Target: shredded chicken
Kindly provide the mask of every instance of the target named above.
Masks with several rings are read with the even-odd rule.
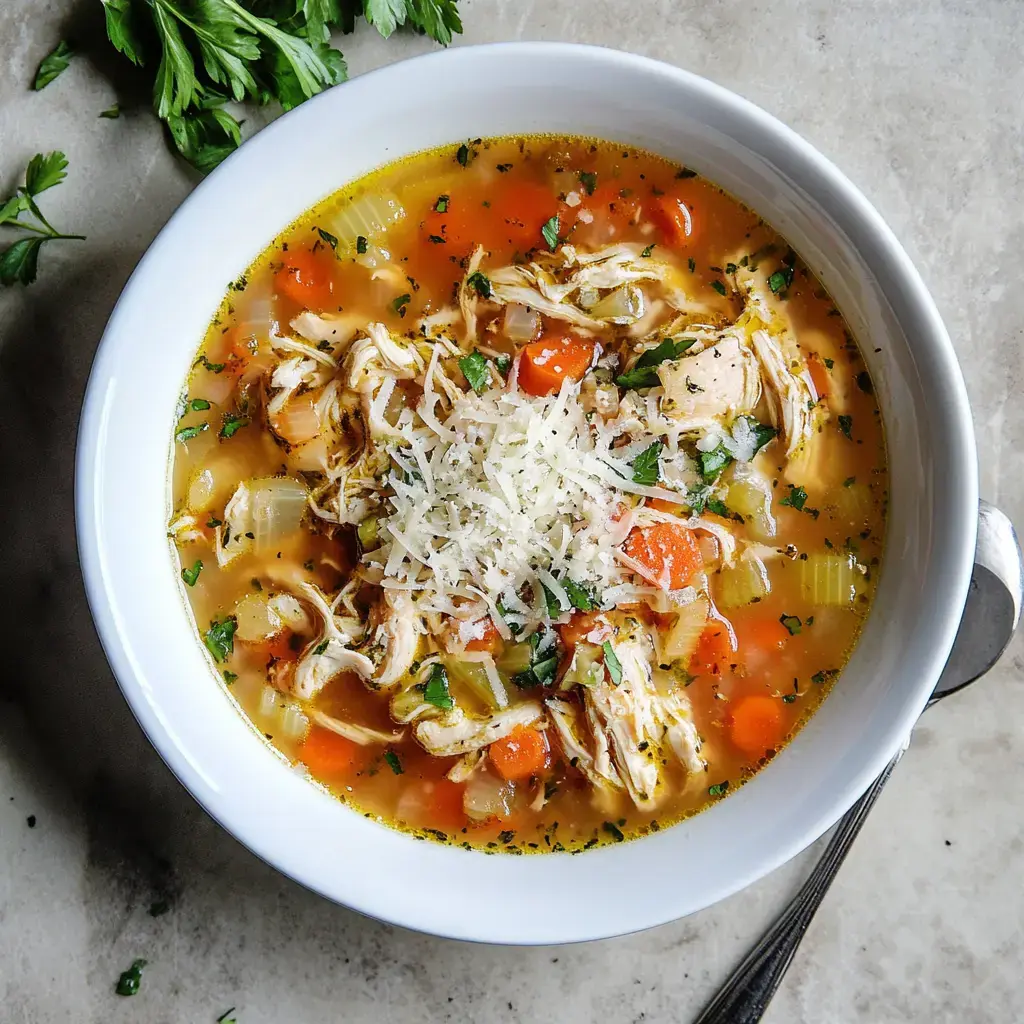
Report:
[[[532,701],[511,707],[488,718],[472,718],[457,706],[437,720],[421,720],[414,725],[414,736],[428,752],[436,756],[461,755],[488,745],[508,735],[518,726],[528,726],[542,718],[544,713],[541,704]]]

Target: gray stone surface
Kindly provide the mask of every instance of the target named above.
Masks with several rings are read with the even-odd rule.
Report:
[[[630,938],[557,949],[503,949],[440,941],[371,922],[311,895],[262,864],[205,817],[149,748],[118,693],[92,629],[77,566],[72,513],[73,450],[81,396],[102,326],[137,259],[196,180],[165,149],[157,124],[143,108],[111,121],[95,116],[119,96],[107,75],[117,64],[84,57],[42,94],[26,91],[38,60],[70,26],[85,41],[97,32],[95,0],[3,0],[0,17],[0,186],[12,185],[31,153],[61,147],[71,159],[70,181],[46,197],[53,219],[89,238],[46,253],[38,284],[0,294],[0,429],[5,646],[0,686],[0,1020],[5,1024],[211,1023],[233,1005],[241,1022],[434,1021],[688,1021],[792,891],[809,865],[808,854],[721,905],[681,922]],[[590,41],[649,54],[708,76],[771,110],[817,145],[864,189],[906,244],[937,298],[964,365],[979,435],[983,493],[1024,524],[1024,293],[1017,285],[1022,247],[1024,21],[1014,0],[621,0],[462,0],[467,42],[522,38]],[[1024,762],[1024,643],[1018,639],[1000,666],[981,684],[930,712],[817,919],[766,1019],[773,1023],[1004,1022],[1021,1019],[1024,823],[1019,783]],[[384,43],[365,29],[343,43],[353,74],[428,48],[427,41],[407,36]],[[136,956],[152,961],[137,998],[119,999],[112,984]],[[146,913],[156,899],[170,903],[163,917]]]

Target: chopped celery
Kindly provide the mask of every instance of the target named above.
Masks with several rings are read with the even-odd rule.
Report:
[[[379,518],[371,516],[364,519],[357,525],[357,536],[360,548],[364,551],[372,550],[379,546]]]
[[[853,530],[858,532],[877,520],[874,497],[868,484],[853,482],[834,489],[836,509],[839,519]]]
[[[466,691],[478,702],[491,712],[499,710],[499,704],[483,664],[479,662],[467,662],[452,658],[444,661],[451,685],[459,693]]]
[[[661,657],[665,662],[681,661],[688,663],[696,647],[707,621],[709,606],[707,599],[702,596],[680,608],[675,621],[664,636],[661,646]]]
[[[802,596],[810,603],[817,606],[849,606],[854,600],[857,593],[858,574],[852,556],[838,553],[818,553],[810,555],[805,561],[799,562],[800,583]]]
[[[511,677],[525,671],[530,668],[533,651],[531,643],[526,640],[521,642],[506,644],[496,663],[499,671]]]
[[[600,646],[588,643],[580,642],[575,645],[572,661],[560,684],[560,689],[568,690],[577,685],[590,686],[600,683],[604,675],[603,652]]]
[[[739,558],[733,566],[724,567],[718,575],[718,604],[724,608],[735,608],[744,606],[766,597],[772,590],[766,567],[758,557],[746,556]]]

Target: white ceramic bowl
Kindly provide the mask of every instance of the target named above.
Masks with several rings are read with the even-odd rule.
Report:
[[[439,935],[494,942],[545,943],[598,938],[641,929],[697,911],[763,876],[815,840],[848,808],[889,760],[924,706],[951,646],[966,596],[975,541],[977,490],[974,439],[965,390],[949,339],[922,281],[878,213],[836,168],[780,122],[728,91],[676,68],[627,54],[582,46],[526,43],[452,49],[387,67],[321,95],[271,124],[204,181],[176,213],[135,270],[109,322],[89,383],[79,438],[77,496],[79,542],[89,599],[108,658],[137,719],[169,766],[209,813],[261,858],[323,895],[374,917]],[[184,602],[165,533],[169,510],[168,470],[175,404],[197,345],[226,288],[277,233],[322,197],[395,157],[469,137],[542,132],[587,134],[644,147],[692,167],[752,207],[785,236],[829,289],[858,337],[875,382],[887,430],[892,481],[887,554],[874,607],[861,642],[831,697],[797,738],[756,778],[713,808],[658,835],[577,855],[491,856],[419,841],[364,819],[301,778],[257,739],[214,678]]]

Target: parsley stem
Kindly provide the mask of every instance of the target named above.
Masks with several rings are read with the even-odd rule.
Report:
[[[46,237],[54,237],[52,233],[41,227],[18,220],[13,220],[6,222],[5,226],[19,228]]]
[[[49,232],[52,237],[60,237],[57,231],[46,219],[31,196],[29,196],[28,200],[31,211],[36,218]]]

